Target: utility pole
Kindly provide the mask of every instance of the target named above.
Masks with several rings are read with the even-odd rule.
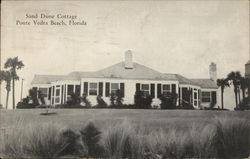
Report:
[[[21,87],[21,91],[20,102],[22,99],[23,87],[23,81],[24,79],[22,77]]]

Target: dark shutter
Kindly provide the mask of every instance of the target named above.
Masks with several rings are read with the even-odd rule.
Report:
[[[181,96],[180,98],[181,92],[179,91],[181,91],[180,87],[178,87],[179,97],[178,95],[179,99],[179,107],[181,104]]]
[[[185,102],[189,102],[190,98],[188,89],[185,87],[183,87],[182,90],[182,100]]]
[[[48,96],[48,100],[52,99],[51,98],[51,92],[52,90],[50,86]]]
[[[74,92],[74,85],[68,85],[67,88],[67,95],[72,95]]]
[[[64,88],[64,92],[65,90],[64,97],[64,102],[65,104],[67,100],[66,97],[67,99],[66,91],[67,85],[65,83]]]
[[[110,96],[110,83],[108,81],[105,85],[105,96],[108,97]]]
[[[125,93],[125,84],[124,83],[120,83],[120,89],[122,97],[124,97]]]
[[[88,82],[84,82],[84,94],[87,95],[88,95]]]
[[[136,83],[136,90],[137,92],[140,91],[140,83]]]
[[[201,90],[199,88],[198,93],[198,99],[199,103],[198,101],[199,105],[198,106],[202,105],[201,104]]]
[[[102,96],[103,96],[103,82],[99,82],[99,95]]]
[[[176,93],[176,84],[172,84],[172,91],[170,92],[175,93]]]
[[[155,84],[151,84],[150,86],[151,88],[151,92],[150,93],[152,98],[155,98]]]
[[[216,92],[217,91],[212,91],[212,103],[217,103]]]
[[[79,98],[80,94],[80,85],[75,85],[75,93]]]
[[[162,92],[161,88],[161,84],[157,84],[157,98],[160,98]]]
[[[61,91],[61,104],[63,104],[63,98],[64,90],[64,86],[62,84]]]
[[[190,92],[190,104],[193,105],[193,89],[191,87]]]

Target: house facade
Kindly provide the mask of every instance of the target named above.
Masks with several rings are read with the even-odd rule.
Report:
[[[118,89],[120,90],[125,104],[134,104],[134,96],[136,91],[141,91],[151,96],[153,99],[152,106],[159,106],[161,102],[159,98],[162,94],[173,92],[177,94],[177,105],[181,105],[184,103],[191,103],[196,108],[205,107],[210,105],[210,103],[217,103],[218,93],[218,88],[215,82],[216,80],[216,64],[210,64],[210,79],[189,79],[177,74],[170,74],[162,73],[132,61],[132,53],[129,49],[125,54],[125,60],[111,66],[95,72],[75,72],[65,75],[35,75],[32,83],[32,87],[43,94],[47,103],[53,105],[65,104],[70,99],[72,92],[79,96],[85,94],[92,105],[96,105],[97,101],[96,99],[98,95],[102,96],[105,102],[110,103],[110,97],[111,93],[115,93]]]

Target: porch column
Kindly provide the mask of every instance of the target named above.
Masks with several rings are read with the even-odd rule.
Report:
[[[155,97],[157,100],[158,95],[157,88],[157,83],[153,83],[155,84]]]
[[[54,91],[53,94],[54,92],[53,97],[54,95],[53,102],[55,106],[55,101],[56,95],[55,97],[56,93],[56,84],[54,87]]]
[[[66,98],[65,96],[66,100],[65,98],[65,104],[67,102],[68,92],[68,84],[66,84],[66,89],[65,94],[66,92]]]
[[[182,87],[180,87],[180,105],[182,105]]]
[[[176,84],[176,90],[177,98],[176,101],[177,99],[176,106],[179,106],[179,84]]]
[[[84,84],[82,80],[81,82],[80,87],[80,96],[82,96],[83,92],[83,88]]]
[[[107,82],[103,82],[103,97],[105,97],[106,84],[105,83]],[[125,89],[124,90],[124,98],[125,96]],[[124,86],[125,88],[125,83],[124,82]]]

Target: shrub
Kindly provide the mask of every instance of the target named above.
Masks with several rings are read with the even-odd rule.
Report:
[[[74,93],[73,92],[70,96],[70,100],[67,101],[67,104],[70,105],[79,105],[81,101],[81,98]]]
[[[115,104],[116,97],[115,93],[111,93],[110,98],[110,102],[111,106],[114,106]]]
[[[91,103],[90,102],[87,98],[87,96],[84,92],[82,96],[82,101],[85,105],[87,107],[91,107]]]
[[[110,101],[111,107],[116,108],[122,108],[123,104],[123,97],[122,93],[119,89],[115,92],[117,93],[111,93],[110,97]]]
[[[107,103],[102,99],[102,96],[98,95],[96,99],[97,99],[97,104],[98,102],[97,107],[98,109],[98,107],[105,108],[107,107]]]
[[[118,89],[116,92],[116,100],[115,101],[117,106],[122,106],[123,104],[123,97],[122,92]]]
[[[37,89],[33,88],[29,90],[29,95],[32,101],[32,104],[35,106],[39,105],[39,104],[37,96]]]
[[[38,99],[40,99],[42,105],[43,104],[44,106],[45,102],[44,95],[42,93],[40,89],[38,92]]]
[[[162,94],[160,97],[161,102],[160,107],[161,105],[161,109],[176,109],[177,95],[176,93],[165,93],[167,94]]]
[[[136,91],[135,96],[134,94],[134,99],[136,107],[144,109],[150,109],[151,107],[152,99],[153,99],[150,95],[146,94],[145,94],[141,91]]]
[[[80,130],[82,140],[86,147],[87,147],[88,151],[88,156],[91,157],[99,157],[102,153],[102,148],[99,144],[100,139],[101,137],[101,133],[97,127],[91,122],[90,123],[89,122],[85,128]]]

